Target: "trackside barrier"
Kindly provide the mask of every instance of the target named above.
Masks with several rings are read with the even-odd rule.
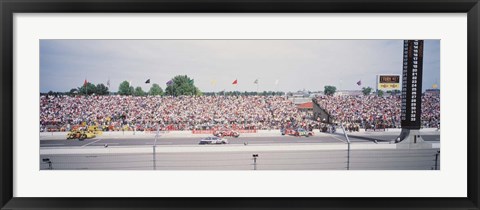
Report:
[[[169,137],[177,138],[200,137],[205,137],[213,135],[213,131],[198,130],[194,131],[188,130],[186,131],[160,131],[159,134],[162,138],[171,138]],[[156,131],[136,131],[138,132],[130,131],[106,131],[102,133],[104,134],[98,136],[99,138],[103,137],[124,138],[143,137],[148,138],[152,138],[156,135]],[[240,137],[252,137],[281,136],[281,131],[277,129],[275,130],[247,130],[241,131]],[[53,139],[59,139],[57,140],[65,139],[68,132],[40,132],[40,140]],[[436,131],[436,129],[422,129],[421,132],[425,135],[438,134],[439,131]],[[360,135],[358,136],[375,134],[378,132],[366,132],[361,130],[360,132],[352,132],[352,135]],[[392,129],[385,132],[381,132],[382,134],[387,133],[395,134],[400,132],[400,129]],[[316,136],[325,135],[329,134],[321,133],[318,129],[314,129],[314,135]],[[341,129],[337,129],[337,134],[344,134]]]
[[[192,134],[213,134],[214,130],[192,130]]]
[[[215,130],[192,130],[192,134],[213,134]],[[240,133],[257,133],[257,130],[255,129],[253,130],[233,130]]]
[[[146,146],[128,147],[111,147],[105,148],[101,146],[65,148],[41,148],[39,162],[41,170],[181,170],[280,170],[389,170],[441,170],[441,161],[439,149],[424,149],[414,150],[396,149],[395,144],[353,144],[350,153],[350,164],[346,165],[348,158],[345,144],[338,143],[336,144],[327,144],[309,145],[301,144],[255,145],[246,146],[242,145],[231,145],[201,146],[197,145],[187,146],[156,145],[153,152],[151,147]],[[288,160],[295,160],[294,165]],[[252,156],[258,160],[253,162]],[[266,155],[269,153],[275,153],[275,155]]]

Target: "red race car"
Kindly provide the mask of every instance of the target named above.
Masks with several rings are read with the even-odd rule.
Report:
[[[237,138],[238,138],[240,134],[239,133],[239,132],[232,130],[218,130],[213,132],[214,136],[221,137],[227,136],[231,136]]]
[[[311,131],[308,131],[302,128],[297,128],[299,129],[283,129],[281,130],[281,134],[284,135],[300,136],[304,136],[307,137],[312,136],[315,134]]]
[[[296,130],[295,129],[291,129],[287,128],[289,129],[282,129],[281,132],[282,135],[294,135],[296,134]]]

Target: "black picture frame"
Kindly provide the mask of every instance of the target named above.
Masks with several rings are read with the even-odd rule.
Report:
[[[0,97],[2,101],[0,116],[2,120],[0,146],[1,163],[0,168],[0,203],[1,209],[172,209],[307,209],[454,209],[479,209],[479,192],[478,173],[479,147],[478,140],[480,130],[478,125],[479,91],[479,20],[480,6],[477,0],[415,0],[409,1],[387,0],[380,1],[374,0],[262,0],[232,0],[228,1],[214,0],[145,0],[141,1],[129,0],[19,0],[0,0],[1,16],[1,86]],[[468,150],[468,186],[466,198],[310,198],[23,198],[13,197],[13,125],[13,84],[13,14],[18,13],[121,13],[201,13],[205,12],[218,13],[345,13],[467,13],[468,23]]]

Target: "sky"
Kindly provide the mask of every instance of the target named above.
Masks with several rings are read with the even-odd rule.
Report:
[[[368,86],[375,89],[377,74],[402,74],[403,40],[40,40],[40,92],[66,92],[73,88],[81,87],[85,79],[94,84],[110,82],[110,91],[116,92],[120,83],[124,81],[130,81],[133,87],[140,86],[144,91],[148,91],[153,83],[159,84],[162,89],[166,89],[166,82],[178,75],[186,75],[193,79],[195,84],[202,92],[235,91],[275,91],[294,92],[300,90],[323,91],[325,85],[334,85],[339,90],[358,90]],[[436,83],[440,88],[440,40],[426,40],[424,44],[423,90],[430,88]],[[144,84],[147,79],[151,80],[151,84]],[[238,81],[238,85],[231,85],[234,80]],[[258,85],[253,83],[258,79]],[[361,86],[356,85],[361,80]]]

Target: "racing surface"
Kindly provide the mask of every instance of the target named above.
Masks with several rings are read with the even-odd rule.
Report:
[[[40,147],[44,148],[47,147],[95,147],[108,145],[109,146],[150,146],[154,144],[155,140],[153,137],[148,138],[142,137],[130,137],[126,138],[104,137],[99,136],[93,139],[87,139],[80,141],[76,139],[72,140],[40,140]],[[259,144],[273,144],[271,145],[289,143],[302,144],[309,143],[307,144],[316,143],[347,143],[344,135],[332,134],[322,136],[302,137],[287,136],[269,137],[241,137],[236,138],[230,137],[226,137],[230,144],[246,144],[250,145]],[[156,144],[159,145],[197,145],[202,138],[200,137],[178,138],[173,138],[159,137]],[[385,141],[393,141],[398,135],[387,135],[363,136],[356,135],[353,133],[348,135],[351,143],[366,142],[374,143],[374,140]],[[436,142],[440,142],[440,135],[422,135],[425,141]]]
[[[397,137],[396,133],[353,133],[348,133],[352,149],[349,149],[345,136],[341,134],[329,134],[323,133],[309,137],[297,137],[285,135],[256,137],[225,137],[229,143],[225,145],[198,145],[202,137],[175,137],[161,136],[157,138],[155,153],[153,147],[156,137],[148,136],[99,136],[93,139],[77,140],[65,140],[60,137],[54,140],[46,138],[40,141],[40,149],[41,153],[39,161],[40,170],[431,170],[440,169],[440,148],[420,149],[397,149],[393,141]],[[430,133],[421,137],[429,143],[440,145],[440,134]],[[255,165],[252,154],[259,154]]]
[[[423,149],[421,150],[350,150],[350,158],[348,158],[348,150],[320,151],[265,151],[243,152],[202,152],[156,153],[154,162],[152,154],[69,154],[41,155],[41,159],[48,158],[52,161],[51,169],[54,170],[256,170],[348,170],[392,170],[425,170],[440,169],[440,160],[435,161],[436,155],[438,149]],[[40,160],[40,170],[49,170],[49,165]],[[258,154],[256,166],[253,162],[252,154]]]

